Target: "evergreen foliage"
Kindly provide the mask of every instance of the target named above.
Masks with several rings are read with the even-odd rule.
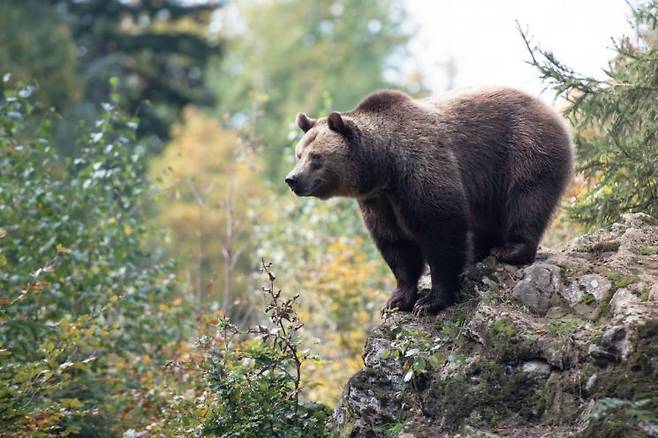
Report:
[[[184,2],[176,0],[141,0],[128,2],[119,0],[15,0],[0,3],[0,40],[4,47],[0,51],[0,72],[13,74],[17,80],[34,81],[45,90],[44,99],[66,117],[64,127],[67,140],[73,140],[77,119],[93,120],[97,115],[96,108],[109,99],[110,89],[108,85],[110,77],[119,77],[123,111],[140,116],[139,137],[149,136],[151,147],[159,149],[169,137],[169,126],[179,119],[181,109],[187,104],[210,105],[216,100],[205,86],[206,65],[211,58],[220,54],[221,46],[217,36],[209,33],[208,26],[212,13],[223,5],[218,1]],[[69,154],[75,153],[66,147]]]
[[[543,79],[554,88],[557,94],[565,98],[568,103],[565,114],[573,126],[578,170],[586,180],[587,186],[567,212],[572,218],[589,226],[609,224],[617,220],[624,212],[644,212],[658,217],[658,2],[652,0],[641,4],[631,11],[637,38],[626,37],[613,41],[616,55],[605,70],[605,79],[598,79],[580,75],[564,64],[551,52],[532,46],[527,36],[522,33],[531,55],[531,62],[539,71]]]

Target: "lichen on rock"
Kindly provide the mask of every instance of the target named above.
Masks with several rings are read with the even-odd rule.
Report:
[[[579,238],[562,252],[541,252],[536,262],[523,268],[504,265],[489,257],[464,273],[460,303],[434,316],[419,319],[405,313],[393,313],[369,333],[364,353],[364,369],[348,380],[334,419],[336,435],[348,437],[541,437],[564,436],[597,437],[658,436],[658,252],[645,249],[658,247],[658,222],[644,214],[631,214],[610,228]],[[424,294],[429,283],[427,278],[420,283],[419,292]]]

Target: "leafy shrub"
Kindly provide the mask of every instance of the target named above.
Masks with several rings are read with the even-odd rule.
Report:
[[[263,288],[265,296],[264,313],[268,321],[248,329],[241,329],[221,314],[208,320],[211,330],[199,338],[196,353],[179,360],[170,362],[167,367],[174,374],[179,373],[179,379],[191,379],[187,386],[168,386],[170,403],[163,411],[162,421],[150,428],[150,432],[159,431],[168,436],[270,437],[316,437],[327,436],[331,411],[324,405],[304,400],[304,387],[308,380],[306,365],[314,359],[304,344],[300,331],[303,325],[297,315],[298,295],[287,298],[275,286],[275,277],[269,264],[262,263],[261,268],[267,277],[268,285]]]
[[[297,297],[285,299],[275,287],[270,265],[261,265],[268,278],[265,315],[270,323],[245,330],[209,312],[200,317],[199,332],[211,323],[217,332],[201,337],[195,350],[183,340],[190,334],[190,308],[175,291],[174,265],[146,244],[154,237],[143,214],[150,199],[150,187],[144,180],[143,152],[135,138],[136,121],[117,111],[117,96],[103,106],[102,118],[89,128],[82,127],[78,136],[79,156],[72,160],[57,155],[51,131],[56,114],[34,106],[30,99],[36,88],[28,86],[5,91],[0,106],[0,429],[12,436],[192,436],[201,435],[222,436],[305,437],[324,436],[330,412],[325,406],[303,401],[302,365],[312,357],[303,347],[298,332],[302,326],[295,310]]]
[[[185,332],[179,321],[182,308],[172,305],[172,264],[145,248],[144,244],[150,233],[140,212],[148,194],[148,188],[143,179],[143,153],[135,138],[136,121],[116,111],[118,96],[103,105],[102,117],[91,127],[82,127],[78,135],[79,156],[72,160],[58,156],[53,141],[52,125],[56,115],[36,107],[31,101],[34,86],[5,90],[0,106],[0,429],[15,436],[49,436],[73,434],[113,435],[132,424],[139,424],[158,414],[156,404],[147,387],[158,376],[153,371],[162,353],[173,346]]]

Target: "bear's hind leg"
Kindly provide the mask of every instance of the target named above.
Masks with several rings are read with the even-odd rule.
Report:
[[[535,258],[538,245],[538,241],[527,241],[525,242],[512,242],[492,249],[491,254],[500,262],[516,265],[522,265],[532,263]],[[518,236],[511,237],[516,240],[521,240],[522,238]]]
[[[481,261],[491,254],[493,248],[500,246],[502,240],[492,232],[487,232],[478,230],[471,232],[470,240],[471,262],[474,264]]]
[[[500,246],[492,249],[491,253],[501,262],[517,265],[528,264],[534,262],[540,240],[559,198],[561,191],[558,184],[542,184],[531,189],[522,190],[512,194],[506,206],[505,213],[507,217],[505,223],[505,242]]]

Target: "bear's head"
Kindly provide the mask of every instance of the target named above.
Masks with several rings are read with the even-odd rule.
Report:
[[[323,199],[338,196],[347,196],[354,197],[358,196],[359,169],[357,165],[356,152],[358,131],[353,121],[337,112],[332,112],[328,117],[314,120],[301,113],[297,115],[296,122],[304,134],[295,148],[296,165],[284,180],[295,194],[299,196],[311,196]]]

